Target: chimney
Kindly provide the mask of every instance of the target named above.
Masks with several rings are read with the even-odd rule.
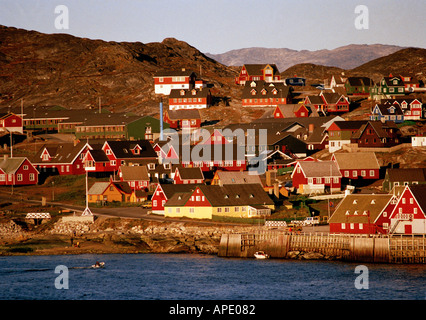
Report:
[[[310,123],[308,127],[309,133],[313,133],[315,126],[315,125],[311,123],[311,125]]]

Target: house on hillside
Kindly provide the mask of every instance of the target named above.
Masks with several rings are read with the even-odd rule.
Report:
[[[421,120],[423,117],[423,106],[422,101],[416,98],[410,98],[406,98],[386,99],[381,99],[381,104],[387,105],[388,107],[393,106],[397,106],[401,109],[404,116],[403,119],[406,120]]]
[[[374,152],[356,152],[352,153],[334,153],[331,158],[331,160],[336,162],[339,169],[341,173],[345,184],[354,185],[362,185],[362,183],[366,181],[377,180],[380,178],[380,166],[378,162],[377,158]]]
[[[320,95],[323,100],[325,104],[325,110],[329,113],[344,113],[349,112],[349,100],[345,96],[335,92],[327,92],[321,91]]]
[[[390,216],[389,234],[426,234],[426,184],[420,185],[407,185],[398,200]]]
[[[372,109],[371,114],[369,118],[374,121],[392,121],[396,123],[402,123],[404,120],[404,114],[402,110],[398,104],[375,104],[375,105]]]
[[[426,184],[426,168],[387,168],[382,186],[384,191],[389,192],[394,188],[400,186],[412,185],[417,184]]]
[[[344,85],[347,95],[360,96],[366,96],[370,95],[370,91],[374,84],[373,80],[367,77],[348,77],[346,80]]]
[[[334,212],[328,221],[330,228],[330,233],[372,234],[387,234],[389,229],[389,219],[397,200],[395,196],[390,194],[350,194],[343,198],[337,206]]]
[[[245,85],[249,81],[260,81],[273,82],[277,82],[281,80],[280,72],[275,64],[244,64],[241,69],[239,75],[235,79],[235,83],[239,85]]]
[[[173,178],[174,184],[200,184],[204,183],[204,176],[202,171],[200,167],[188,167],[176,166],[176,167]]]
[[[286,104],[284,105],[277,105],[274,110],[273,115],[275,119],[279,118],[281,119],[299,117],[309,117],[312,113],[311,108],[308,107],[303,104]],[[317,112],[315,116],[318,116]]]
[[[298,161],[295,166],[291,176],[294,188],[296,188],[298,193],[303,194],[310,194],[341,191],[341,183],[342,175],[335,161]]]
[[[284,81],[287,86],[305,86],[306,84],[306,78],[294,76],[292,77],[286,78]]]
[[[405,86],[401,78],[394,76],[390,75],[390,76],[382,78],[379,83],[377,83],[371,88],[370,93],[371,98],[375,100],[381,100],[379,99],[390,98],[400,96],[405,96]]]
[[[407,92],[413,92],[420,88],[420,83],[418,79],[414,76],[410,75],[401,75],[398,77],[400,77],[404,84],[406,93]]]
[[[93,148],[85,141],[80,142],[55,144],[44,144],[30,160],[40,173],[45,176],[54,175],[78,175],[85,174],[84,164],[83,160],[87,152]]]
[[[185,217],[201,219],[211,219],[215,216],[247,218],[266,216],[270,215],[271,211],[275,209],[275,204],[259,184],[241,184],[237,185],[198,185],[193,192],[179,193],[175,193],[165,204],[165,217]]]
[[[147,168],[144,164],[143,166],[120,166],[118,170],[118,176],[121,182],[127,182],[132,190],[142,190],[149,189],[150,185],[150,179]]]
[[[186,129],[193,130],[200,128],[201,124],[201,118],[200,113],[198,109],[180,109],[176,110],[166,110],[164,117],[164,122],[169,124],[170,128],[186,130]]]
[[[242,96],[242,107],[275,107],[279,105],[291,103],[291,94],[290,87],[286,86],[280,82],[268,82],[260,80],[256,81],[252,81],[246,82],[243,89]]]
[[[327,110],[327,105],[323,98],[321,96],[317,95],[309,95],[305,97],[304,102],[305,105],[316,109],[318,113],[325,113]]]
[[[336,121],[329,126],[327,130],[328,131],[329,147],[329,153],[333,153],[336,151],[341,149],[343,145],[351,143],[351,138],[353,134],[359,130],[361,126],[367,123],[367,121],[359,120],[355,120],[353,121]]]
[[[192,71],[184,69],[179,70],[162,70],[157,72],[154,76],[154,84],[155,94],[169,95],[172,89],[188,89],[194,86],[197,78],[197,75]]]
[[[7,113],[0,113],[0,132],[14,132],[23,133],[23,122],[22,117],[13,113],[9,112]]]
[[[391,147],[401,143],[400,131],[394,122],[390,121],[384,123],[380,121],[368,121],[367,123],[362,125],[351,137],[351,143],[356,143],[360,147]]]
[[[212,103],[212,97],[210,89],[205,87],[198,89],[194,87],[187,89],[172,89],[169,96],[169,110],[177,110],[186,109],[184,110],[193,109],[202,109],[209,108]]]
[[[17,157],[9,158],[6,154],[0,162],[0,185],[11,185],[15,186],[22,185],[36,185],[38,182],[38,175],[39,173],[35,166],[30,162],[28,158],[24,157]]]

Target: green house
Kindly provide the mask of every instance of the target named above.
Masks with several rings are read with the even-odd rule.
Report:
[[[369,95],[370,93],[370,89],[374,84],[374,83],[370,78],[366,77],[348,77],[345,82],[344,86],[347,94],[350,95]]]
[[[401,78],[397,77],[390,76],[388,77],[383,77],[380,82],[375,84],[371,90],[370,94],[371,98],[377,100],[385,98],[389,98],[399,96],[405,96],[404,88],[405,90],[405,85]]]

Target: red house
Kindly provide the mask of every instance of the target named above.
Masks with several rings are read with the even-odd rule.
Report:
[[[162,70],[157,72],[154,77],[154,83],[155,93],[158,94],[169,95],[172,89],[188,89],[195,85],[196,78],[196,74],[192,71],[187,70],[183,69],[181,70],[171,70],[173,71],[166,70]]]
[[[400,143],[400,132],[396,124],[392,121],[388,121],[384,123],[380,121],[368,121],[367,123],[362,125],[351,137],[351,143],[355,143],[358,144],[358,147],[391,147],[396,145]]]
[[[25,157],[17,157],[9,158],[6,155],[0,163],[0,185],[36,185],[38,182],[38,175],[39,173],[35,166]]]
[[[46,175],[79,175],[85,173],[84,164],[84,158],[87,152],[92,149],[88,143],[84,142],[80,142],[78,143],[65,143],[53,145],[49,144],[42,146],[34,157],[31,159],[34,166],[36,166],[39,172]]]
[[[118,176],[121,182],[127,182],[132,190],[144,190],[149,188],[150,183],[150,179],[147,168],[146,166],[120,166],[118,172]]]
[[[354,180],[378,180],[379,176],[380,166],[374,152],[356,152],[352,153],[334,153],[331,158],[332,161],[335,161],[341,173],[343,178]]]
[[[326,106],[326,111],[330,113],[342,113],[349,112],[349,102],[347,98],[343,95],[335,92],[331,93],[325,92],[321,92],[320,95],[322,98]]]
[[[198,167],[189,167],[185,168],[180,166],[177,166],[175,170],[174,177],[173,176],[174,184],[199,184],[204,183],[204,176],[202,170]]]
[[[245,85],[247,81],[257,81],[262,80],[268,82],[281,81],[281,76],[279,70],[275,64],[246,64],[242,66],[239,75],[235,79],[236,84],[241,85]]]
[[[323,193],[329,191],[335,192],[341,190],[341,180],[342,176],[337,165],[334,161],[298,161],[295,166],[291,175],[293,187],[297,189],[298,193],[304,194],[319,193]]]
[[[254,80],[246,83],[243,89],[242,96],[242,107],[274,107],[283,104],[287,104],[291,103],[292,99],[291,95],[290,88],[281,82],[274,83],[270,83],[263,81],[254,81]]]
[[[169,96],[169,110],[190,109],[200,109],[209,108],[212,103],[212,96],[209,88],[203,87],[198,89],[197,88],[181,89],[172,89]]]
[[[21,117],[13,113],[2,113],[4,114],[0,114],[0,131],[7,132],[16,132],[23,133],[23,122]]]
[[[151,198],[152,202],[152,212],[158,214],[164,214],[164,205],[168,199],[169,199],[177,192],[190,192],[194,191],[197,185],[195,184],[158,184]]]
[[[398,233],[407,234],[426,234],[426,185],[422,184],[423,185],[407,185],[399,198],[397,203],[390,216],[389,231],[390,234]]]
[[[285,105],[277,105],[273,112],[274,118],[286,118],[303,117],[307,117],[311,114],[311,110],[306,105],[302,104],[289,104]]]
[[[340,201],[331,217],[328,221],[330,226],[330,233],[372,234],[388,234],[389,218],[391,213],[394,209],[396,202],[396,196],[389,194],[350,194]]]
[[[190,130],[199,128],[201,125],[201,118],[199,110],[195,109],[182,109],[178,110],[166,110],[164,117],[164,121],[170,125],[170,128],[177,129],[190,129]]]

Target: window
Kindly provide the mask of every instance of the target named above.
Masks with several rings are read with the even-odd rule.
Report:
[[[217,212],[220,213],[222,212],[222,208],[217,208]]]
[[[225,213],[229,213],[230,212],[230,208],[229,207],[225,207]]]
[[[371,177],[375,176],[375,171],[374,170],[370,170],[369,172],[370,176]]]
[[[345,223],[341,223],[341,228],[343,231],[346,227]]]
[[[21,174],[17,174],[17,181],[22,181],[23,179],[23,175]]]
[[[345,177],[349,177],[349,171],[344,171],[344,173]]]
[[[28,165],[24,165],[23,168],[23,170],[28,170]]]
[[[366,171],[365,170],[361,170],[361,176],[364,177],[366,176]]]
[[[192,213],[194,213],[194,209],[192,206],[190,209],[189,207],[189,212]]]

